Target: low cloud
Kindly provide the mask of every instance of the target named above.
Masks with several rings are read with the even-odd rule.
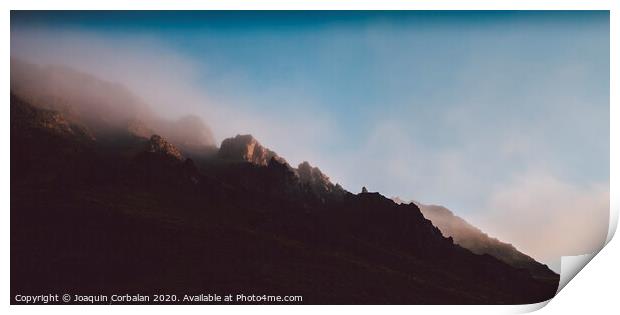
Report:
[[[541,148],[540,140],[536,141],[527,137],[499,136],[491,141],[464,143],[462,148],[453,146],[438,150],[429,150],[418,144],[407,134],[408,128],[396,121],[384,121],[376,124],[367,140],[354,150],[330,162],[341,166],[336,171],[339,177],[347,178],[354,192],[365,186],[370,190],[397,196],[406,200],[416,199],[424,203],[433,203],[446,206],[484,232],[504,242],[511,243],[519,250],[541,262],[556,267],[560,257],[594,252],[603,245],[607,235],[609,215],[609,183],[605,181],[587,181],[569,180],[555,174],[558,167],[548,167],[549,158],[542,162],[530,153],[532,147]],[[505,165],[514,162],[516,154],[522,166],[529,165],[531,169],[510,168]]]
[[[334,134],[333,123],[327,115],[314,109],[310,100],[299,99],[291,95],[281,95],[279,102],[307,103],[309,106],[299,106],[293,111],[267,112],[249,104],[257,100],[245,99],[240,95],[232,104],[230,100],[215,97],[211,94],[210,87],[203,82],[204,71],[208,72],[208,61],[200,61],[177,52],[170,45],[148,35],[132,34],[128,36],[117,35],[113,37],[91,32],[70,30],[50,30],[38,28],[11,29],[11,57],[40,65],[59,65],[68,67],[126,87],[152,108],[155,113],[163,117],[174,120],[190,115],[197,115],[209,126],[218,145],[223,139],[240,134],[253,134],[261,143],[286,157],[292,164],[307,160],[315,163],[321,157],[311,148],[319,144],[322,140]],[[244,77],[239,73],[222,74],[221,81],[235,82],[234,76]]]
[[[275,106],[268,110],[254,104],[263,104],[240,91],[234,98],[219,98],[205,82],[204,76],[232,85],[248,79],[237,69],[220,77],[209,73],[208,61],[182,55],[171,46],[147,35],[114,36],[78,31],[34,29],[11,29],[11,56],[42,65],[49,64],[64,65],[125,86],[152,107],[157,114],[174,120],[190,113],[199,116],[212,128],[216,143],[238,134],[252,134],[264,145],[278,153],[293,165],[306,160],[317,166],[334,181],[355,192],[365,186],[372,191],[445,206],[489,234],[512,244],[525,253],[544,262],[552,261],[560,256],[591,252],[601,245],[606,235],[609,212],[609,182],[587,183],[574,174],[569,181],[556,175],[578,169],[575,165],[591,166],[588,156],[607,157],[609,151],[601,151],[608,143],[608,128],[590,128],[607,119],[608,107],[591,105],[589,96],[571,95],[558,98],[553,93],[566,86],[558,85],[550,97],[542,97],[547,86],[536,83],[537,93],[522,92],[530,97],[511,101],[530,105],[533,109],[544,108],[533,120],[529,111],[504,99],[513,86],[475,85],[472,74],[477,78],[496,71],[492,64],[485,72],[480,69],[487,61],[471,61],[474,70],[463,73],[463,82],[470,82],[459,90],[449,85],[451,93],[459,95],[457,100],[443,99],[449,106],[416,103],[409,114],[377,116],[372,123],[364,126],[368,134],[348,135],[334,117],[314,104],[311,96],[282,89],[271,91],[282,104],[299,104],[293,107]],[[548,77],[557,81],[566,74],[559,73]],[[585,146],[576,153],[575,142]],[[488,83],[504,82],[503,76]],[[568,163],[557,163],[561,159],[573,159]],[[568,77],[587,77],[579,74]],[[527,171],[533,167],[539,171]],[[605,175],[604,169],[598,177]]]
[[[551,263],[566,255],[578,255],[595,252],[602,247],[607,236],[609,217],[609,183],[584,184],[580,185],[567,182],[543,170],[544,171],[532,171],[514,177],[512,181],[500,188],[488,198],[486,209],[476,214],[472,220],[486,232],[514,244],[522,251],[541,261]]]

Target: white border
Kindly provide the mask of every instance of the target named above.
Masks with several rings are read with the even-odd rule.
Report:
[[[10,79],[9,67],[10,53],[10,9],[41,10],[58,9],[111,10],[121,9],[126,10],[147,9],[170,10],[195,10],[199,9],[220,10],[248,9],[269,10],[280,9],[297,10],[465,10],[611,10],[611,45],[610,112],[611,122],[610,173],[611,221],[617,223],[620,204],[618,197],[619,185],[619,170],[617,161],[620,161],[618,146],[620,111],[618,101],[618,92],[612,87],[619,87],[618,81],[619,65],[615,56],[619,56],[618,43],[620,36],[619,9],[620,1],[600,0],[524,0],[506,1],[476,0],[469,1],[457,0],[385,0],[381,1],[361,0],[354,1],[348,0],[271,0],[255,1],[233,0],[226,1],[208,0],[197,1],[190,0],[179,3],[169,0],[134,1],[110,0],[103,2],[71,0],[45,1],[41,0],[2,1],[3,48],[2,56],[6,66],[1,84],[8,90]],[[536,305],[522,306],[302,306],[263,306],[257,307],[237,306],[142,306],[138,310],[160,314],[172,311],[195,312],[216,311],[224,314],[248,311],[269,314],[287,314],[291,312],[303,314],[314,314],[327,311],[352,312],[367,314],[387,311],[397,313],[427,312],[477,314],[518,313],[536,310],[548,303],[541,303]],[[572,312],[576,308],[586,312],[595,303],[608,313],[618,309],[615,303],[618,274],[614,269],[619,263],[617,240],[602,250],[585,269],[594,282],[581,273],[573,282],[580,282],[580,286],[569,284],[543,312],[548,313]],[[4,206],[1,251],[4,255],[1,263],[4,276],[1,292],[10,311],[20,313],[48,312],[53,314],[78,313],[102,313],[111,310],[105,306],[44,307],[8,306],[10,302],[9,234],[10,222],[9,218],[10,164],[8,91],[5,90],[5,102],[1,112],[4,122],[0,136],[4,145],[0,146],[1,172],[3,177],[0,195]],[[136,306],[114,306],[114,311],[138,311]],[[610,239],[615,227],[610,227]]]

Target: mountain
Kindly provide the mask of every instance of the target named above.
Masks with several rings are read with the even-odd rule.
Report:
[[[295,173],[298,177],[301,184],[306,190],[308,192],[323,200],[325,196],[336,195],[336,196],[345,194],[347,192],[338,184],[334,184],[330,181],[329,177],[322,172],[318,167],[312,167],[306,160],[298,165],[297,169],[295,169]]]
[[[11,294],[39,294],[43,292],[67,292],[83,294],[186,294],[214,294],[301,295],[305,304],[518,304],[544,301],[555,295],[557,280],[533,277],[527,270],[516,268],[490,255],[474,253],[456,244],[423,216],[416,204],[398,204],[378,193],[365,192],[353,194],[332,183],[322,171],[306,162],[295,168],[249,135],[228,138],[210,154],[186,150],[163,134],[146,136],[150,128],[115,127],[114,132],[94,132],[101,124],[53,109],[42,99],[33,104],[13,93],[11,99]]]
[[[196,115],[186,115],[176,120],[164,119],[155,114],[146,103],[122,85],[104,80],[75,70],[67,67],[54,65],[44,66],[28,63],[12,57],[11,62],[11,94],[32,105],[41,108],[55,111],[72,121],[88,126],[95,136],[100,135],[105,138],[111,134],[124,135],[129,131],[133,135],[147,139],[153,134],[160,134],[174,142],[183,150],[210,155],[214,153],[215,142],[211,129]]]
[[[62,114],[52,110],[38,109],[18,99],[15,95],[11,94],[10,101],[12,105],[10,114],[12,118],[11,123],[11,130],[36,130],[40,132],[63,137],[72,137],[76,139],[80,139],[86,141],[93,141],[95,138],[89,130],[80,125],[71,122],[64,118]]]
[[[545,265],[538,262],[529,256],[519,251],[511,244],[502,242],[495,238],[489,236],[478,228],[472,225],[443,206],[433,205],[426,205],[418,202],[414,202],[420,209],[425,218],[429,219],[433,224],[440,229],[445,237],[452,237],[455,243],[477,254],[488,254],[514,267],[528,270],[534,277],[544,279],[558,280],[559,276],[551,270]],[[398,203],[405,203],[399,198],[391,198]]]
[[[240,161],[248,162],[260,166],[266,166],[270,161],[273,158],[277,160],[286,162],[274,152],[264,147],[251,135],[238,135],[233,138],[228,138],[222,141],[218,154],[221,159],[239,162]]]
[[[91,126],[93,132],[97,132],[112,128],[117,128],[124,122],[131,119],[151,120],[155,118],[150,108],[141,100],[122,85],[100,79],[91,75],[76,71],[67,67],[54,65],[44,66],[28,63],[12,57],[11,62],[11,93],[34,106],[56,111],[63,114],[66,118]]]
[[[158,135],[153,135],[146,144],[145,148],[144,153],[157,155],[162,157],[162,158],[180,161],[183,159],[181,152],[173,145]]]

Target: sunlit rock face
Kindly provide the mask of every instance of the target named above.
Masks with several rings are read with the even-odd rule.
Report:
[[[153,268],[182,270],[144,288],[149,293],[181,283],[191,288],[205,288],[205,275],[214,283],[235,283],[224,288],[262,288],[272,293],[287,288],[304,294],[312,303],[327,304],[335,302],[350,304],[386,303],[391,304],[526,304],[549,300],[557,290],[558,276],[540,271],[535,274],[503,263],[489,255],[476,255],[442,236],[442,232],[423,216],[416,204],[397,204],[376,192],[351,194],[332,184],[322,171],[306,162],[293,169],[250,136],[238,136],[224,141],[221,154],[239,162],[227,163],[213,158],[211,168],[197,169],[192,160],[181,158],[181,148],[166,136],[135,137],[123,145],[109,145],[124,139],[123,132],[134,135],[149,132],[137,121],[132,128],[105,134],[93,141],[83,141],[71,119],[48,109],[33,107],[11,96],[11,214],[17,224],[13,240],[19,248],[36,247],[42,251],[20,251],[15,259],[28,264],[13,264],[12,277],[18,285],[17,291],[50,285],[50,278],[30,276],[51,267],[60,276],[52,278],[54,287],[75,288],[75,282],[66,280],[79,275],[88,279],[95,265],[104,279],[97,287],[107,293],[131,290],[125,275],[132,274],[137,280],[152,277],[152,268],[144,268],[144,261],[154,262]],[[162,251],[174,254],[175,259],[162,261]],[[275,277],[271,275],[297,275],[302,269],[304,277]],[[334,274],[346,285],[334,287]],[[66,246],[78,238],[85,246]],[[121,260],[102,254],[116,252]],[[83,259],[77,269],[74,256]],[[320,193],[330,188],[337,192]],[[51,238],[40,237],[47,234],[55,236]]]
[[[183,159],[182,155],[178,149],[173,145],[168,142],[159,135],[153,135],[147,143],[145,152],[149,153],[158,154],[163,156],[172,158],[177,160],[181,160]]]
[[[298,176],[301,183],[307,185],[318,192],[328,192],[334,190],[334,185],[330,181],[329,177],[323,173],[321,171],[318,167],[313,167],[306,161],[305,161],[298,165],[297,172],[296,172]]]
[[[318,167],[313,167],[306,161],[305,161],[298,165],[297,171],[301,182],[304,183],[309,183],[315,185],[325,185],[329,184],[329,177],[322,173]]]
[[[328,176],[323,173],[318,167],[312,167],[307,161],[303,161],[295,171],[301,185],[305,190],[319,197],[324,200],[329,197],[340,196],[345,195],[345,190],[338,184],[333,184]]]
[[[286,162],[274,152],[264,147],[251,135],[238,135],[233,138],[226,138],[222,143],[218,154],[220,158],[233,161],[243,161],[262,166],[267,166],[272,158],[276,159],[277,161]]]
[[[57,111],[45,109],[36,108],[24,102],[17,96],[11,94],[11,116],[12,120],[11,129],[24,128],[22,129],[44,131],[58,136],[69,137],[75,136],[83,140],[95,141],[95,138],[87,128],[67,120],[65,116]]]

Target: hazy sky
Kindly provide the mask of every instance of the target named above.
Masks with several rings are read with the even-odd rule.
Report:
[[[482,229],[547,263],[562,254],[585,252],[598,242],[609,207],[609,12],[271,12],[11,12],[11,55],[36,63],[62,63],[126,85],[164,114],[178,116],[188,113],[200,114],[212,128],[218,141],[239,133],[251,133],[294,165],[306,159],[350,191],[358,192],[363,185],[382,194],[444,205]]]

